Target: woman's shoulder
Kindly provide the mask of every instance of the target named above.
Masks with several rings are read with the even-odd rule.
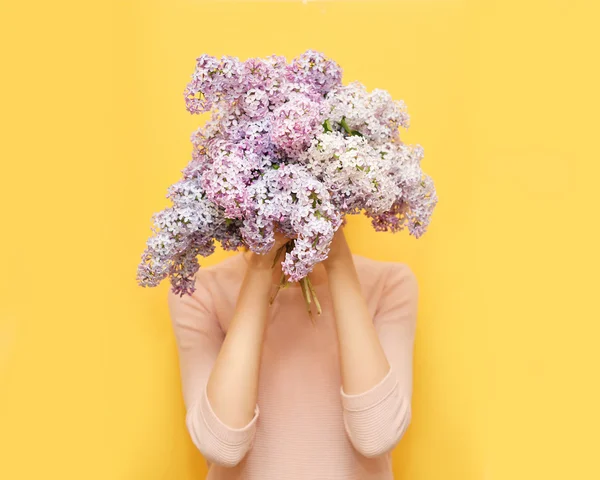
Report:
[[[244,266],[246,262],[244,255],[242,251],[238,251],[231,254],[219,261],[199,268],[199,272],[201,270],[208,272],[215,272],[212,274],[218,274],[222,272],[231,271],[238,271],[240,266]]]
[[[376,260],[359,255],[353,254],[355,266],[364,292],[367,296],[380,299],[384,298],[388,295],[394,295],[402,292],[403,295],[418,296],[418,282],[414,271],[407,263],[395,261]]]
[[[384,280],[390,277],[411,277],[416,278],[413,270],[407,263],[395,261],[376,260],[357,254],[353,254],[353,257],[357,272],[362,278],[375,278]]]
[[[227,257],[219,262],[204,266],[200,266],[194,275],[194,288],[190,295],[178,295],[173,293],[172,289],[168,290],[169,304],[175,307],[188,304],[200,308],[207,310],[215,309],[218,303],[223,300],[232,295],[236,288],[241,282],[246,262],[241,252]]]
[[[216,263],[205,266],[201,266],[196,273],[196,282],[208,286],[214,286],[218,284],[231,284],[242,278],[246,265],[246,261],[243,252],[237,252]]]
[[[375,302],[376,310],[381,308],[385,304],[388,308],[412,309],[418,303],[419,289],[416,275],[413,270],[406,262],[375,260],[353,254],[357,272],[359,276],[364,293],[368,299]]]

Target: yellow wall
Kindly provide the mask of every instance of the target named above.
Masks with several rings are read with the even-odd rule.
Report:
[[[354,219],[348,228],[352,249],[369,257],[408,262],[420,277],[421,293],[415,366],[414,421],[393,457],[397,478],[415,480],[597,479],[600,423],[598,269],[598,134],[597,15],[595,2],[557,0],[344,2],[212,3],[188,0],[89,2],[6,2],[0,5],[2,160],[2,260],[0,273],[0,479],[180,480],[203,478],[204,464],[185,432],[174,341],[166,309],[167,284],[145,290],[135,284],[136,265],[150,230],[150,215],[167,205],[164,195],[190,157],[189,133],[206,117],[191,117],[184,109],[182,92],[199,54],[234,55],[243,58],[279,53],[290,58],[311,47],[323,51],[344,66],[344,81],[362,80],[369,89],[379,87],[406,101],[413,120],[406,140],[425,146],[424,169],[434,177],[440,200],[429,232],[420,241],[406,235],[375,234],[363,219]],[[210,265],[225,257],[220,252],[205,263]]]

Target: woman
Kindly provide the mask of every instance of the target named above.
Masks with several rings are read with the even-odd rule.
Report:
[[[324,312],[311,323],[298,283],[279,292],[272,306],[268,302],[281,275],[281,264],[272,269],[276,251],[288,240],[280,235],[269,255],[258,255],[248,251],[231,257],[213,267],[201,268],[196,275],[196,290],[192,296],[178,296],[169,291],[169,306],[178,348],[183,394],[187,411],[186,424],[193,443],[208,461],[209,469],[208,480],[239,479],[282,480],[343,479],[380,480],[393,478],[390,455],[408,427],[411,415],[413,341],[417,314],[418,288],[414,273],[406,264],[376,261],[352,254],[340,227],[334,238],[328,258],[316,266],[310,276]]]

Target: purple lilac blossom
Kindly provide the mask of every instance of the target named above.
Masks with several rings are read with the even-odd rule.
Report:
[[[225,250],[236,250],[244,245],[257,254],[265,254],[273,248],[275,228],[293,240],[293,245],[281,264],[289,281],[299,281],[308,275],[317,263],[326,260],[333,235],[345,222],[346,215],[364,212],[371,220],[375,231],[397,232],[405,229],[418,239],[427,229],[438,200],[432,179],[421,170],[423,148],[419,145],[405,145],[398,129],[409,127],[410,119],[403,101],[393,99],[387,91],[378,89],[368,92],[363,84],[355,81],[343,86],[341,66],[320,52],[308,50],[290,61],[278,55],[241,61],[231,56],[215,57],[205,54],[197,58],[194,72],[184,91],[186,109],[192,114],[211,112],[210,120],[191,134],[192,158],[182,171],[182,179],[169,187],[167,196],[173,205],[153,215],[153,234],[148,240],[138,270],[138,283],[142,286],[155,286],[170,276],[173,291],[181,295],[194,293],[195,275],[199,267],[197,256],[211,256],[218,241]]]

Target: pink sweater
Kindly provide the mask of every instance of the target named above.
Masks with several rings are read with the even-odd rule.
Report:
[[[206,395],[206,384],[231,319],[247,263],[243,254],[237,254],[212,267],[201,267],[196,276],[196,290],[193,295],[180,297],[169,291],[169,307],[178,349],[183,395],[187,412],[186,425],[194,445],[204,456],[209,467],[208,480],[242,479],[251,480],[358,480],[393,479],[390,452],[398,443],[409,425],[411,414],[413,342],[416,324],[418,287],[414,273],[406,264],[375,261],[353,254],[363,291],[391,368],[383,380],[368,391],[355,395],[347,395],[342,389],[336,330],[327,282],[315,286],[323,309],[314,326],[308,317],[300,290],[295,287],[281,290],[271,308],[262,353],[258,398],[254,418],[243,428],[230,428],[215,415]]]

